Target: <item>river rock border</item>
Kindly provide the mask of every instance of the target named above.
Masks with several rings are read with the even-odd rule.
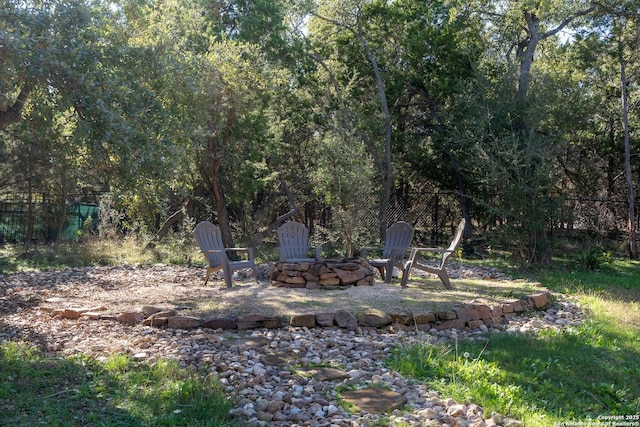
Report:
[[[203,318],[184,315],[175,310],[164,310],[150,306],[146,306],[135,312],[124,312],[117,315],[111,314],[103,314],[108,308],[102,307],[71,309],[52,309],[52,315],[70,319],[88,318],[98,320],[112,320],[127,324],[141,324],[149,326],[182,329],[207,328],[217,330],[226,330],[275,329],[287,326],[313,328],[318,327],[331,328],[337,327],[352,331],[363,329],[417,330],[421,331],[453,329],[484,329],[507,323],[512,318],[527,311],[535,311],[547,309],[553,301],[551,293],[547,291],[534,294],[518,299],[505,300],[492,305],[479,301],[458,305],[451,310],[435,312],[394,313],[374,312],[366,312],[355,314],[342,310],[312,314],[299,314],[291,316],[267,316],[256,314],[241,316],[232,316]]]

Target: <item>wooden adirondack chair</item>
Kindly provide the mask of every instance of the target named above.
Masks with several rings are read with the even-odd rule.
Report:
[[[193,234],[202,252],[208,261],[208,265],[204,284],[206,285],[212,272],[223,271],[225,282],[227,287],[232,287],[232,271],[249,268],[253,270],[256,282],[258,283],[257,270],[254,260],[253,248],[225,248],[222,239],[221,231],[219,227],[207,221],[203,221],[194,228]],[[227,255],[230,251],[237,252],[245,252],[247,260],[230,261]]]
[[[321,247],[309,247],[308,242],[309,231],[304,224],[293,221],[289,221],[281,225],[277,230],[279,245],[278,249],[279,253],[279,260],[282,262],[290,262],[321,261]],[[314,250],[314,257],[309,257],[310,250]]]
[[[361,248],[360,256],[368,259],[369,264],[378,269],[385,283],[390,283],[393,275],[393,269],[396,267],[403,269],[404,265],[404,258],[413,238],[414,229],[408,222],[400,221],[392,225],[386,230],[384,247],[380,248],[372,247]],[[369,259],[366,254],[372,251],[382,251],[382,257]],[[405,274],[403,270],[403,281]]]
[[[448,259],[455,251],[462,238],[465,225],[465,219],[463,218],[457,227],[454,238],[448,248],[413,248],[410,256],[403,269],[403,275],[401,283],[402,287],[406,287],[411,268],[416,268],[430,273],[438,275],[446,289],[451,289],[451,286],[448,274],[445,268],[445,265]],[[434,267],[418,263],[418,255],[422,252],[441,254],[440,262],[439,266]]]

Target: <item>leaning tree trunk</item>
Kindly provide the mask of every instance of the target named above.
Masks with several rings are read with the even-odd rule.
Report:
[[[384,177],[383,182],[383,193],[380,204],[379,211],[379,234],[381,239],[384,239],[388,223],[388,208],[394,179],[393,174],[391,147],[391,118],[388,106],[384,84],[379,66],[375,57],[362,33],[362,28],[358,20],[358,29],[356,33],[358,39],[362,45],[372,66],[376,80],[378,93],[380,98],[381,109],[383,113],[385,130],[384,167],[383,173]]]
[[[226,203],[225,195],[220,182],[220,175],[221,159],[216,155],[216,151],[210,149],[218,144],[210,142],[216,138],[210,136],[209,149],[207,153],[207,158],[206,167],[201,167],[201,175],[206,184],[209,191],[211,192],[217,215],[218,223],[220,228],[223,241],[225,247],[234,247],[234,245]]]
[[[378,93],[380,100],[380,106],[384,117],[385,133],[384,164],[381,171],[383,178],[383,192],[380,203],[378,217],[380,238],[384,239],[386,233],[388,209],[394,179],[392,166],[391,143],[391,118],[387,102],[384,84],[379,66],[374,54],[363,35],[361,23],[358,19],[356,23],[356,28],[334,20],[318,15],[314,16],[348,30],[357,38],[365,51],[367,58],[371,64],[375,75]],[[371,146],[372,152],[377,161],[377,157]],[[382,164],[382,160],[378,163]]]

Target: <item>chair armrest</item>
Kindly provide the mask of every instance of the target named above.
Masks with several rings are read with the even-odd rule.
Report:
[[[422,252],[433,253],[442,253],[453,252],[452,250],[445,248],[435,248],[420,247],[416,248],[411,248],[411,253],[409,258],[412,263],[418,255],[418,254]]]
[[[231,247],[233,248],[216,249],[212,249],[202,250],[203,253],[226,253],[231,251],[234,252],[246,252],[249,260],[253,260],[254,259],[253,248],[247,247]]]
[[[318,246],[314,248],[315,250],[315,257],[316,261],[321,261],[322,259],[322,254],[321,256],[322,248],[321,246]]]

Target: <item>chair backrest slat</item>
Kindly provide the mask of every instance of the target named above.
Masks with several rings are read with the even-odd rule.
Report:
[[[383,249],[383,258],[391,258],[393,250],[405,252],[411,244],[414,232],[414,228],[408,223],[404,221],[399,221],[389,227],[386,232],[385,243]]]
[[[211,250],[223,250],[224,246],[220,228],[212,223],[207,221],[203,221],[194,228],[193,234],[199,246],[202,251]],[[215,267],[223,265],[227,258],[225,252],[215,253],[210,253],[204,252],[210,267]]]
[[[280,226],[277,231],[279,241],[280,249],[284,254],[287,259],[307,258],[309,231],[305,225],[294,221],[289,221]]]

